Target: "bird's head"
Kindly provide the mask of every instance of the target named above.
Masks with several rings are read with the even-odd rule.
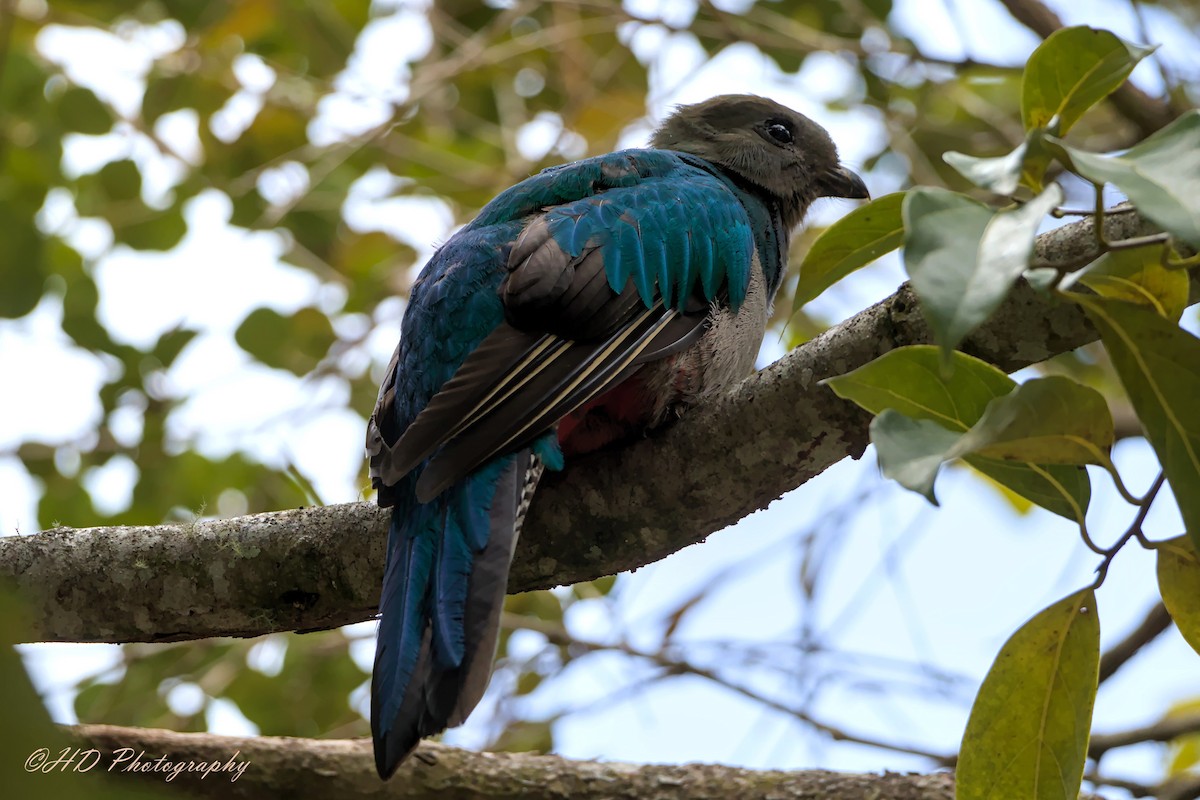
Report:
[[[836,147],[826,130],[809,118],[767,98],[751,95],[720,95],[696,104],[681,106],[663,122],[650,141],[653,147],[690,153],[712,163],[778,201],[788,227],[796,225],[814,199],[821,197],[867,198],[869,194],[861,178],[840,164]]]

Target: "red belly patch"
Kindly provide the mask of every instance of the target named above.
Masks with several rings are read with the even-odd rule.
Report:
[[[611,443],[625,439],[644,430],[652,421],[653,409],[640,376],[635,374],[607,392],[593,399],[562,419],[558,424],[557,434],[561,449],[568,458],[597,450]]]

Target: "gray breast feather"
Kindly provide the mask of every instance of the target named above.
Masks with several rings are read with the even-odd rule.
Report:
[[[642,374],[645,385],[652,387],[663,386],[670,388],[655,395],[651,427],[663,421],[672,407],[695,404],[703,396],[719,392],[748,376],[753,371],[774,298],[769,295],[757,253],[753,258],[750,281],[745,299],[737,314],[714,303],[709,312],[710,326],[700,339],[686,350],[676,355],[644,366]]]

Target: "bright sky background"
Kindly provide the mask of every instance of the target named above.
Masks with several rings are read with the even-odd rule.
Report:
[[[855,674],[894,681],[904,673],[880,658],[934,665],[962,677],[949,691],[955,702],[886,684],[877,692],[865,681],[827,685],[812,712],[856,731],[945,751],[955,750],[976,684],[1006,637],[1034,612],[1089,582],[1094,565],[1071,525],[1042,511],[1020,519],[996,494],[959,470],[944,472],[939,485],[940,509],[881,481],[871,453],[861,462],[845,462],[742,523],[620,581],[611,619],[597,604],[580,604],[567,621],[572,631],[592,639],[625,633],[635,641],[654,630],[664,613],[732,563],[748,559],[752,567],[729,578],[685,626],[688,639],[791,639],[804,623],[845,651],[872,655]],[[166,255],[113,249],[105,224],[76,218],[69,195],[56,192],[47,202],[40,223],[94,258],[103,322],[117,339],[143,345],[181,322],[202,331],[167,374],[168,390],[193,397],[170,418],[170,435],[215,456],[241,448],[270,463],[294,462],[329,503],[360,499],[355,477],[362,455],[363,419],[343,409],[344,384],[308,381],[254,363],[232,340],[246,313],[265,303],[284,313],[314,303],[330,313],[341,309],[341,291],[279,260],[285,245],[278,235],[228,227],[229,203],[212,192],[187,206],[188,238]],[[554,730],[561,755],[642,762],[717,761],[759,767],[922,770],[924,762],[884,751],[837,746],[782,716],[698,680],[674,680],[614,703],[602,700],[639,673],[624,660],[600,657],[582,662],[557,684],[562,695],[537,694],[525,701],[548,710],[567,696],[598,701],[587,713],[566,718]],[[727,91],[764,93],[817,119],[830,130],[848,163],[860,163],[884,134],[869,111],[832,115],[819,104],[857,78],[835,55],[811,56],[798,76],[785,75],[750,46],[730,47],[710,63],[691,37],[647,27],[631,35],[634,52],[651,66],[649,119],[631,124],[621,145],[638,147],[669,107]],[[105,366],[69,343],[59,329],[60,303],[50,298],[21,321],[0,320],[0,369],[24,379],[25,391],[0,395],[0,453],[28,439],[67,442],[95,423]],[[375,125],[386,107],[350,94],[402,99],[407,87],[379,83],[429,47],[429,33],[420,9],[404,9],[371,22],[338,86],[347,94],[326,100],[309,132],[322,140]],[[138,31],[128,42],[93,32],[49,29],[38,45],[76,80],[123,109],[135,109],[151,58],[180,46],[182,30],[163,25]],[[1153,722],[1176,700],[1200,694],[1195,656],[1175,632],[1162,637],[1102,689],[1094,729],[1104,731]],[[992,2],[971,2],[964,42],[942,3],[898,0],[895,12],[903,28],[930,55],[1020,64],[1037,41]],[[357,227],[387,229],[426,256],[452,232],[449,208],[433,200],[386,199],[392,180],[375,172],[357,183],[345,211]],[[74,137],[63,155],[68,170],[82,174],[129,153],[144,166],[146,200],[162,204],[180,175],[180,165],[120,132],[100,137]],[[73,721],[68,687],[82,674],[113,664],[116,648],[98,645],[41,645],[21,648],[58,721]],[[1129,547],[1116,561],[1099,596],[1105,646],[1123,636],[1153,602],[1153,561]],[[796,590],[800,553],[795,533],[828,521],[829,511],[870,485],[878,486],[834,539],[821,575],[827,587],[824,605],[805,609]],[[0,457],[0,532],[35,531],[38,487],[14,457]],[[903,276],[894,257],[816,303],[817,313],[840,320],[893,291]],[[274,75],[262,61],[246,55],[238,65],[241,90],[212,123],[218,135],[234,136],[252,120]],[[374,321],[346,315],[337,322],[345,334],[377,327],[360,359],[378,372],[394,347],[402,305],[386,304]],[[137,477],[132,462],[116,460],[81,477],[101,510],[124,508]],[[1127,2],[1055,3],[1068,22],[1087,22],[1138,39]],[[1093,473],[1093,517],[1099,542],[1110,541],[1132,518],[1101,473]],[[1111,774],[1152,779],[1161,772],[1161,750],[1145,745],[1104,763]],[[1187,34],[1169,27],[1148,7],[1152,36],[1177,63],[1199,66]],[[196,116],[180,112],[163,119],[159,133],[188,159],[197,151]],[[518,131],[518,146],[531,157],[547,151],[558,135],[558,120],[550,114]],[[1125,475],[1150,477],[1154,458],[1143,441],[1120,443],[1114,457]],[[304,167],[286,165],[264,177],[263,192],[284,196],[307,185]],[[1150,530],[1173,534],[1181,529],[1175,509],[1161,502],[1151,515]],[[222,733],[254,731],[235,709],[223,708],[211,722]],[[640,15],[673,17],[687,3],[628,2]],[[124,409],[117,433],[138,438],[141,409]],[[354,654],[370,668],[372,622],[354,627],[365,638]],[[476,745],[482,734],[474,719],[447,740]],[[852,206],[841,201],[820,204],[815,216],[828,221]],[[1153,90],[1159,75],[1145,61],[1134,77]],[[877,196],[897,187],[881,172],[868,181]],[[781,356],[780,344],[768,336],[761,363]],[[60,392],[52,376],[71,375],[76,392]],[[171,697],[183,709],[196,700],[186,688]],[[795,663],[793,679],[803,686],[806,663]]]

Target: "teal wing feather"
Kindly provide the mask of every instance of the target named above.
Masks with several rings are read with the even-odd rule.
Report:
[[[545,214],[551,236],[570,258],[580,258],[589,248],[601,248],[610,289],[619,294],[631,279],[645,308],[654,305],[659,294],[668,308],[682,309],[694,292],[710,303],[726,292],[729,305],[736,311],[744,299],[749,281],[754,238],[749,214],[732,182],[701,160],[678,154],[675,169],[663,175],[649,174],[636,184],[618,187],[548,209]]]

